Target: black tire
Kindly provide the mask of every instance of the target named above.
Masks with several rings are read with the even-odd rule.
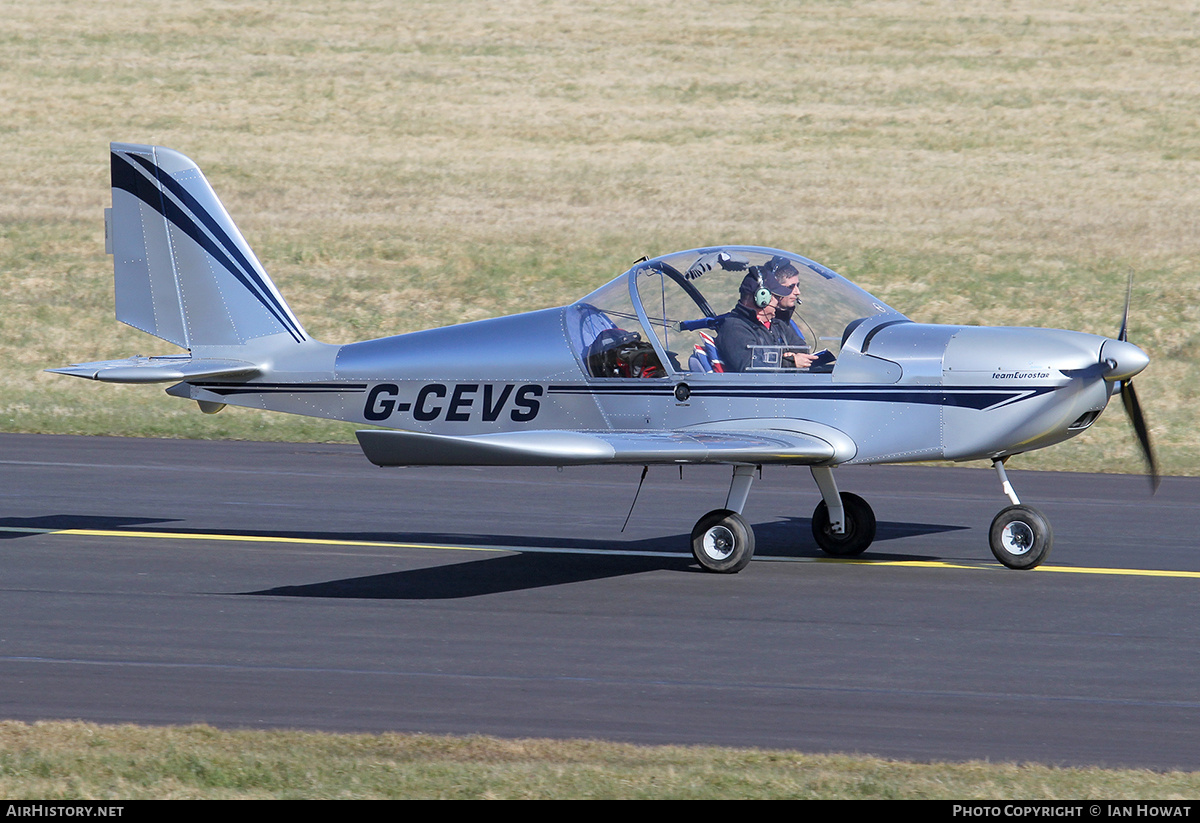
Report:
[[[993,520],[989,534],[990,547],[996,559],[1008,568],[1019,570],[1031,569],[1041,564],[1049,555],[1053,542],[1053,533],[1049,522],[1041,512],[1031,507],[1016,505],[1003,509]]]
[[[754,531],[739,514],[730,510],[721,509],[709,512],[698,521],[692,532],[692,550],[696,559],[705,570],[718,573],[732,574],[741,571],[751,561],[754,551]]]
[[[812,530],[815,541],[824,552],[834,557],[852,557],[860,555],[870,546],[876,535],[876,518],[869,504],[859,496],[843,491],[840,495],[845,518],[844,533],[839,535],[832,532],[830,525],[828,507],[824,500],[819,503],[812,516]]]

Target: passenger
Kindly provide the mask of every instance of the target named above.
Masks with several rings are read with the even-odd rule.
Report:
[[[738,302],[721,323],[717,340],[717,349],[726,371],[748,371],[754,363],[754,346],[781,347],[790,345],[781,330],[782,324],[774,322],[781,299],[794,293],[795,289],[782,286],[773,274],[761,267],[752,267],[740,285]]]

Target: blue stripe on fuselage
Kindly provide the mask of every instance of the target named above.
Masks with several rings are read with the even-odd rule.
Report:
[[[922,387],[870,386],[854,385],[814,387],[808,386],[789,387],[756,385],[704,386],[690,384],[692,398],[814,400],[842,400],[903,403],[923,405],[947,405],[983,410],[990,410],[1054,391],[1056,386],[1013,387],[1004,389],[992,387],[959,387],[949,388],[937,386]],[[595,396],[664,396],[673,393],[673,384],[650,387],[625,384],[609,386],[591,385],[549,385],[547,394],[589,394]]]

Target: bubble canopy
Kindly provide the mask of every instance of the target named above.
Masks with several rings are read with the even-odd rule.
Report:
[[[585,370],[593,377],[665,377],[678,372],[713,372],[711,366],[692,356],[719,341],[723,319],[738,303],[744,281],[751,282],[768,273],[785,272],[798,277],[799,301],[791,320],[810,352],[828,351],[835,360],[848,327],[860,320],[882,314],[903,316],[831,269],[799,255],[775,249],[749,246],[720,246],[683,251],[643,261],[566,309],[568,331]],[[755,371],[784,371],[782,365],[768,353]],[[621,355],[602,357],[600,352],[621,349]]]

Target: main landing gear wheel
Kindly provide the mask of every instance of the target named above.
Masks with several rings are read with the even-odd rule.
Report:
[[[754,533],[741,515],[731,510],[719,509],[708,513],[698,521],[692,532],[692,551],[699,564],[707,571],[730,574],[739,572],[749,564],[754,552]]]
[[[1003,509],[993,520],[989,535],[991,549],[995,557],[1006,567],[1019,570],[1031,569],[1042,563],[1049,554],[1053,541],[1053,534],[1049,522],[1041,512],[1028,506],[1015,505]]]
[[[831,528],[828,507],[824,499],[818,504],[812,517],[812,530],[814,538],[820,548],[828,554],[837,557],[851,557],[859,555],[870,546],[876,536],[876,519],[870,505],[860,497],[852,493],[842,492],[840,496],[844,513],[844,532],[836,535]]]

